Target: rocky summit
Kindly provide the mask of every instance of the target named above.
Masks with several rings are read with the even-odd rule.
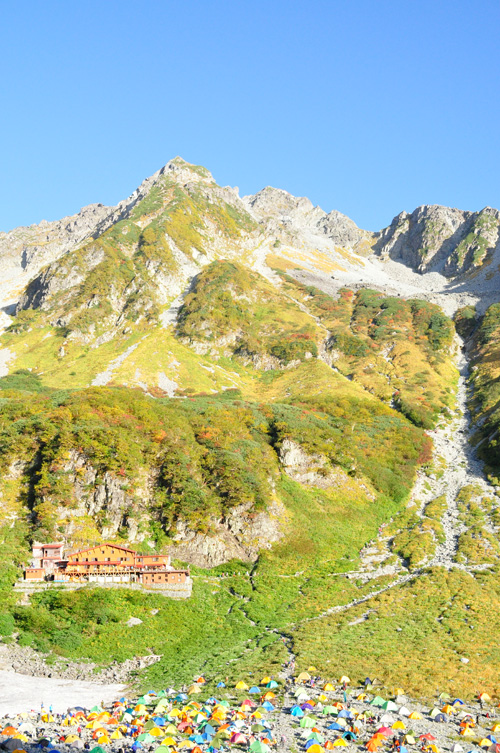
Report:
[[[71,217],[0,233],[0,586],[4,609],[0,619],[7,669],[16,665],[40,675],[78,676],[81,660],[110,679],[128,679],[116,666],[128,667],[139,683],[186,683],[194,673],[268,672],[279,669],[292,652],[299,669],[314,665],[320,675],[380,676],[420,697],[435,693],[436,676],[446,677],[456,695],[471,696],[481,687],[494,694],[500,680],[500,654],[494,638],[500,629],[500,457],[497,450],[500,427],[500,212],[487,207],[477,213],[433,205],[402,212],[380,232],[365,231],[337,210],[328,212],[280,189],[266,187],[254,196],[240,197],[237,188],[219,186],[208,170],[176,157],[115,207],[92,204]],[[183,603],[132,588],[60,587],[52,582],[31,594],[12,590],[29,561],[32,542],[59,542],[72,552],[110,540],[141,552],[169,554],[175,566],[191,568],[193,595]]]

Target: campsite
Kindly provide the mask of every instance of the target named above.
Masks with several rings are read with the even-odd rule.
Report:
[[[322,753],[337,748],[374,753],[414,753],[466,753],[479,750],[500,753],[500,715],[496,704],[486,691],[479,692],[476,699],[467,702],[443,692],[425,704],[408,697],[402,687],[387,688],[375,677],[352,682],[346,675],[333,679],[321,678],[313,665],[295,675],[295,660],[292,656],[277,677],[267,675],[257,679],[249,673],[234,684],[226,685],[225,678],[196,676],[190,685],[147,692],[139,696],[125,694],[110,702],[99,700],[89,707],[78,705],[65,709],[45,703],[31,710],[20,704],[21,711],[8,713],[0,721],[0,749],[7,751],[58,753],[74,753],[79,750],[101,753],[144,750],[148,753],[213,753],[217,751],[250,751],[254,753],[288,750],[298,753]]]

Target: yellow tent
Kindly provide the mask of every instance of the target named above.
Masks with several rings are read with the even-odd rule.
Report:
[[[141,715],[147,713],[147,710],[145,705],[143,704],[137,704],[134,709],[134,713],[137,715]]]
[[[47,713],[43,713],[41,716],[41,720],[44,722],[51,722],[51,723],[55,721],[53,716],[51,714]]]
[[[343,738],[337,738],[333,743],[334,747],[347,747],[347,743],[345,739]]]
[[[197,694],[201,693],[203,691],[202,690],[199,684],[194,684],[189,687],[187,691],[188,695]]]
[[[340,683],[350,683],[351,681],[349,677],[344,675],[340,678]]]
[[[114,730],[110,737],[113,740],[123,739],[123,735],[119,729],[115,729],[117,730]]]
[[[275,693],[272,692],[272,691],[268,691],[263,695],[264,700],[270,700],[274,698],[275,698]]]
[[[441,709],[443,713],[448,714],[452,714],[455,712],[455,708],[452,706],[448,704],[445,704],[442,709]]]
[[[405,730],[405,726],[403,722],[401,720],[397,720],[392,726],[392,729],[399,730]]]
[[[68,735],[65,739],[65,743],[68,744],[74,742],[79,739],[78,735],[72,734],[70,735]]]
[[[324,702],[328,700],[326,696],[323,694],[321,694],[318,699],[320,702]]]
[[[149,734],[155,737],[158,737],[164,734],[163,730],[160,727],[156,726],[148,730]]]
[[[262,685],[264,685],[270,682],[271,682],[271,678],[268,676],[267,676],[263,678],[262,679],[260,683]]]
[[[479,694],[479,700],[484,701],[482,702],[487,702],[491,701],[491,697],[485,692]]]
[[[322,753],[322,749],[320,745],[316,743],[313,743],[308,749],[308,753]]]
[[[169,724],[165,729],[164,731],[167,735],[171,734],[175,734],[177,733],[177,729],[173,724]]]
[[[107,734],[103,734],[105,735],[100,736],[97,741],[100,745],[104,744],[108,744],[111,742],[110,738]]]
[[[323,688],[324,691],[334,691],[334,686],[330,683],[329,682],[325,684]]]
[[[177,717],[181,715],[181,711],[177,708],[173,708],[168,714],[169,717]]]
[[[191,749],[197,746],[195,742],[188,739],[185,739],[180,742],[177,747],[179,749],[186,749],[184,748]]]
[[[363,701],[367,698],[367,694],[365,693],[361,693],[361,694],[357,696],[357,700],[362,701]]]
[[[461,730],[459,734],[462,736],[473,738],[475,735],[474,731],[469,727],[466,727]]]
[[[416,711],[414,711],[409,715],[409,719],[415,720],[419,720],[423,719],[423,715]]]
[[[306,672],[302,672],[298,675],[297,680],[297,682],[305,682],[311,679],[310,675]]]
[[[316,672],[317,670],[318,669],[314,666],[309,666],[308,668],[308,672]]]
[[[236,683],[235,688],[239,690],[248,690],[249,688],[249,686],[242,680],[241,680]]]
[[[492,744],[492,742],[486,738],[482,738],[484,739],[481,739],[479,743],[478,742],[479,747],[484,747],[489,748]]]
[[[166,746],[171,747],[176,745],[176,741],[173,737],[169,736],[164,739],[161,744],[163,745],[161,746]]]
[[[493,725],[492,730],[494,732],[499,732],[500,730],[500,723],[497,723]]]

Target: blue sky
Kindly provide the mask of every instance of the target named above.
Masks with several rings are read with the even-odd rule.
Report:
[[[281,187],[297,195],[306,195],[326,210],[339,209],[367,229],[380,229],[403,209],[410,211],[421,203],[439,203],[477,211],[487,204],[500,207],[500,47],[498,40],[500,5],[497,1],[397,0],[286,0],[208,0],[81,1],[27,0],[0,4],[1,117],[0,122],[0,230],[71,214],[92,201],[113,204],[130,194],[141,181],[176,155],[210,168],[219,184],[239,185],[241,194],[253,193],[266,185]]]

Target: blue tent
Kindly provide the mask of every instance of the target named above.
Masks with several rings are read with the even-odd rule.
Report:
[[[346,731],[342,734],[342,738],[347,739],[345,740],[353,741],[357,739],[357,737],[355,733],[349,730],[347,731]]]
[[[164,726],[166,725],[166,721],[163,717],[157,716],[158,717],[154,717],[153,720],[158,726]]]
[[[343,709],[338,713],[338,717],[341,718],[346,718],[351,719],[354,717],[353,716],[352,712],[348,710]]]
[[[216,687],[219,688],[225,688],[226,686],[224,682],[222,681],[220,681],[217,685]]]
[[[334,722],[327,726],[327,729],[331,730],[344,731],[344,727]]]
[[[262,707],[266,709],[268,711],[274,711],[275,709],[275,708],[269,701],[265,701],[262,705]]]
[[[318,744],[318,742],[315,738],[311,738],[307,740],[305,744],[305,750],[308,750],[308,748],[315,744]]]
[[[271,681],[267,683],[266,688],[273,689],[278,687],[278,683],[274,680],[271,680]]]
[[[203,736],[198,734],[192,734],[194,735],[190,735],[188,739],[194,742],[199,745],[203,744],[205,741]]]
[[[304,717],[304,713],[300,706],[295,705],[297,706],[292,707],[291,711],[290,712],[292,716],[297,717]]]
[[[183,693],[179,693],[175,698],[176,701],[184,701],[188,700],[188,698],[187,694]]]
[[[434,721],[439,723],[443,723],[448,721],[446,714],[440,713],[434,717]]]
[[[249,690],[248,692],[251,694],[260,694],[260,688],[256,686],[252,686]]]

